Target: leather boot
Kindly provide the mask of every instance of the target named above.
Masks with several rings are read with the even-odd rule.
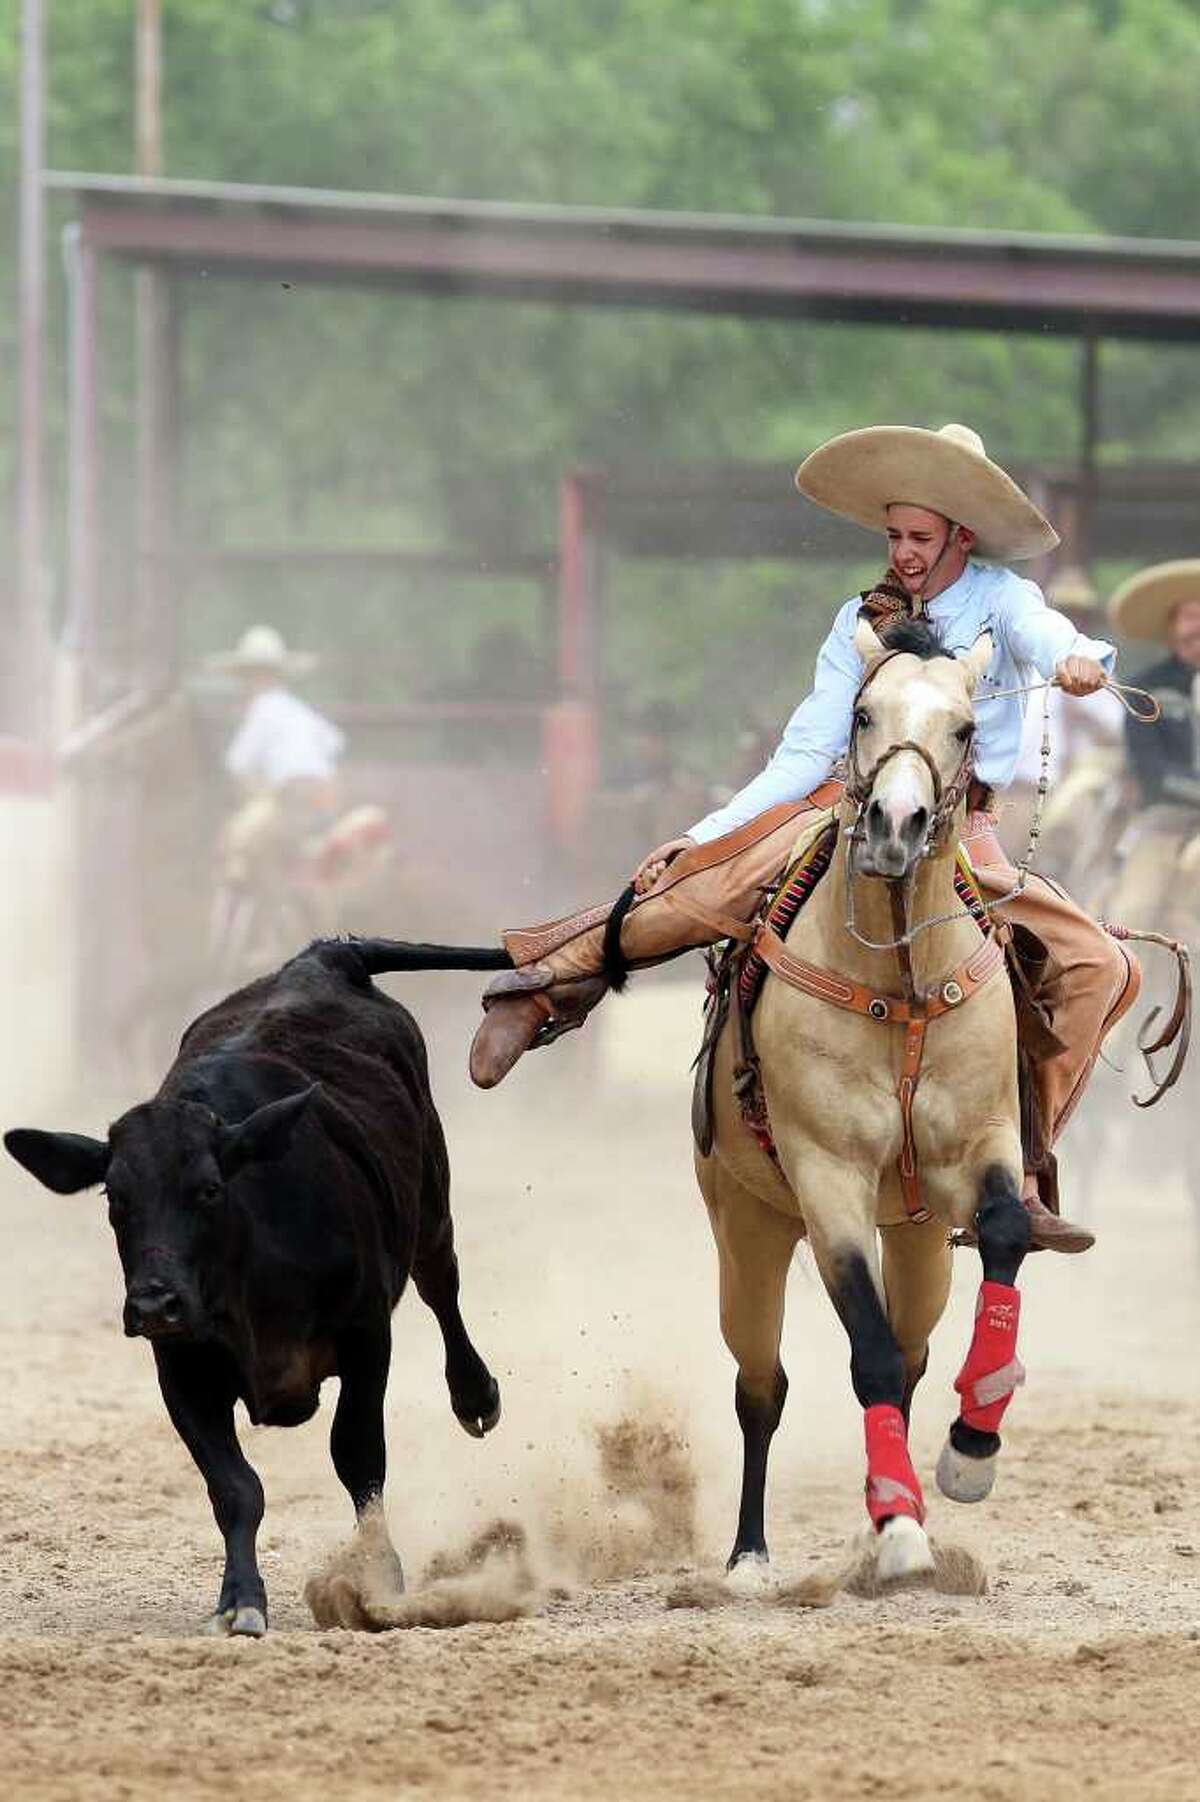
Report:
[[[565,1032],[578,1029],[609,988],[601,972],[607,906],[542,927],[504,933],[505,944],[517,967],[497,976],[482,995],[485,1016],[474,1037],[469,1058],[469,1072],[476,1085],[487,1089],[498,1084],[526,1050],[550,1044]],[[718,935],[655,895],[633,908],[622,925],[621,947],[631,964],[645,966],[691,945],[707,942]]]
[[[783,866],[804,823],[837,802],[841,785],[829,782],[802,803],[778,806],[721,839],[693,847],[674,859],[652,892],[634,904],[621,926],[621,948],[630,967],[642,967],[727,936],[745,936],[763,887]],[[528,1048],[550,1043],[564,1032],[578,1027],[607,990],[602,975],[604,933],[610,905],[600,906],[531,928],[505,931],[502,938],[516,968],[497,977],[484,994],[485,1018],[474,1037],[469,1060],[472,1079],[482,1088],[496,1085]]]
[[[1088,1229],[1070,1222],[1044,1206],[1040,1198],[1035,1174],[1026,1172],[1020,1201],[1030,1216],[1032,1231],[1029,1249],[1033,1251],[1050,1250],[1066,1253],[1080,1253],[1094,1246],[1095,1236]],[[954,1232],[953,1244],[963,1247],[977,1247],[978,1239],[973,1227]]]
[[[1038,1193],[1036,1177],[1027,1174],[1022,1195],[1022,1203],[1030,1217],[1032,1228],[1030,1250],[1050,1250],[1065,1253],[1081,1253],[1091,1248],[1095,1242],[1095,1235],[1085,1228],[1071,1222],[1045,1208]]]
[[[608,986],[602,977],[583,977],[558,982],[547,965],[535,965],[502,973],[490,984],[483,997],[485,1015],[473,1038],[469,1059],[469,1074],[476,1085],[486,1090],[498,1084],[528,1048],[549,1044],[566,1032],[581,1028],[589,1011],[601,1000]]]

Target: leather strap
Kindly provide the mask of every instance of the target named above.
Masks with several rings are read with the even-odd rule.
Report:
[[[930,1218],[930,1210],[924,1205],[919,1182],[915,1137],[913,1126],[913,1106],[920,1077],[928,1020],[918,1016],[910,1020],[906,1028],[903,1057],[897,1091],[901,1114],[902,1141],[898,1170],[906,1213],[912,1222],[922,1222]]]
[[[793,955],[768,922],[759,924],[753,943],[756,952],[776,975],[793,987],[852,1012],[863,1014],[883,1024],[908,1024],[915,1020],[932,1020],[964,1003],[994,975],[1004,961],[1003,947],[994,934],[989,934],[961,964],[924,997],[912,1002],[900,996],[884,994]]]
[[[992,932],[934,990],[916,1000],[880,993],[792,954],[770,925],[762,921],[755,935],[754,949],[771,971],[787,984],[814,997],[886,1025],[903,1025],[906,1029],[897,1095],[901,1113],[902,1139],[898,1170],[906,1213],[913,1223],[930,1219],[930,1211],[922,1202],[913,1125],[913,1108],[920,1079],[927,1028],[930,1021],[964,1004],[997,973],[1004,963],[1004,948]]]

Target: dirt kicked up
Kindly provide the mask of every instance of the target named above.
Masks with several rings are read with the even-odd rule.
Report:
[[[429,1022],[435,1078],[451,1140],[465,1315],[504,1387],[504,1421],[482,1445],[461,1434],[445,1399],[435,1325],[411,1296],[399,1306],[390,1399],[388,1518],[410,1582],[405,1615],[377,1634],[316,1627],[305,1595],[328,1598],[350,1522],[324,1446],[331,1407],[305,1429],[242,1432],[268,1493],[262,1555],[272,1630],[262,1643],[197,1638],[219,1585],[219,1541],[200,1481],[161,1409],[147,1346],[121,1338],[119,1272],[99,1197],[58,1200],[3,1170],[0,1323],[6,1395],[0,1426],[0,1726],[4,1793],[25,1798],[540,1798],[1071,1797],[1174,1799],[1196,1794],[1194,1707],[1200,1688],[1200,1382],[1190,1350],[1200,1324],[1200,1266],[1188,1201],[1170,1171],[1116,1171],[1067,1197],[1101,1236],[1086,1259],[1031,1258],[1023,1274],[1022,1352],[1030,1377],[1010,1411],[995,1496],[979,1509],[956,1509],[933,1490],[932,1467],[954,1405],[950,1384],[967,1341],[979,1262],[960,1253],[954,1295],[914,1409],[914,1456],[928,1493],[931,1534],[987,1580],[986,1593],[837,1594],[825,1608],[802,1607],[795,1586],[839,1568],[861,1525],[861,1421],[847,1381],[845,1341],[808,1259],[797,1260],[783,1352],[793,1387],[772,1460],[767,1528],[782,1594],[730,1598],[716,1580],[732,1537],[740,1466],[731,1369],[716,1332],[715,1259],[690,1170],[683,1051],[696,996],[649,984],[581,1038],[525,1065],[495,1096],[473,1096],[456,1070],[467,1020]],[[1131,1115],[1126,1144],[1148,1170],[1157,1127]],[[78,1109],[28,1124],[100,1127],[104,1110]]]

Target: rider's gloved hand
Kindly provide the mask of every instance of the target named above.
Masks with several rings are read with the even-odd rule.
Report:
[[[1101,664],[1093,659],[1080,656],[1069,656],[1056,667],[1055,682],[1065,693],[1076,696],[1085,696],[1099,691],[1107,683],[1107,673]]]
[[[633,885],[638,896],[647,893],[656,883],[675,856],[693,846],[696,841],[686,835],[668,841],[651,851],[638,867],[633,876]]]

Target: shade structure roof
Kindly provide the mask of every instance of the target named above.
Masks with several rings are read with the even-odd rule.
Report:
[[[1185,340],[1200,338],[1200,244],[1192,242],[974,231],[621,209],[576,208],[59,172],[46,176],[47,189],[74,197],[86,243],[118,256],[217,275],[380,285],[521,299],[686,309],[752,316]]]

